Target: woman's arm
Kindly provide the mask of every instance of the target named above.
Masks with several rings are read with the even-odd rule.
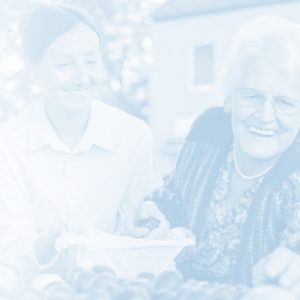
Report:
[[[138,128],[139,132],[135,145],[132,145],[132,155],[131,162],[133,165],[131,176],[128,182],[127,189],[119,208],[118,215],[118,221],[115,232],[118,234],[123,234],[137,236],[144,236],[148,231],[143,228],[135,227],[135,216],[137,211],[146,195],[151,192],[153,185],[153,159],[152,155],[153,149],[153,140],[150,128],[143,124],[143,125]]]
[[[281,241],[281,245],[285,246],[290,249],[296,253],[300,255],[300,172],[296,172],[290,175],[290,197],[288,198],[288,202],[283,204],[285,209],[286,221],[286,227],[282,234]]]
[[[300,295],[300,173],[296,172],[291,175],[288,182],[286,182],[286,189],[289,195],[288,200],[282,204],[284,209],[284,213],[282,216],[282,222],[286,224],[281,239],[279,246],[270,254],[262,258],[254,268],[254,276],[253,280],[254,284],[258,284],[275,283],[283,287],[291,290],[298,298]]]
[[[38,264],[33,252],[33,245],[35,237],[35,228],[31,212],[30,204],[26,200],[21,190],[10,169],[1,148],[0,151],[0,238],[0,277],[6,280],[0,280],[0,291],[13,292],[17,289],[27,285],[38,273]]]

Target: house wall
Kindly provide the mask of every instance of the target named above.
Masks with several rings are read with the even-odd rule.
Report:
[[[192,121],[200,112],[211,106],[222,105],[222,96],[218,93],[217,84],[212,90],[198,90],[193,88],[190,83],[190,76],[192,71],[191,50],[197,45],[214,44],[215,52],[215,64],[216,84],[221,76],[219,71],[228,46],[235,30],[239,25],[260,14],[274,14],[285,17],[295,21],[300,21],[300,2],[290,2],[290,3],[256,7],[240,10],[234,10],[208,15],[201,15],[189,18],[156,22],[150,27],[150,33],[153,40],[154,52],[154,63],[150,78],[150,122],[153,132],[155,144],[154,149],[156,184],[159,184],[161,176],[170,171],[173,167],[184,136],[187,132]]]

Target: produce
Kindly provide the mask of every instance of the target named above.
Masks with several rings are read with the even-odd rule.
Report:
[[[176,271],[166,271],[157,276],[150,273],[142,273],[132,279],[118,278],[114,272],[107,267],[98,265],[90,270],[85,270],[76,266],[64,280],[56,275],[40,275],[28,289],[17,296],[6,300],[112,300],[297,300],[290,292],[275,285],[261,286],[251,288],[241,285],[237,285],[210,283],[193,279],[185,280],[180,272]]]

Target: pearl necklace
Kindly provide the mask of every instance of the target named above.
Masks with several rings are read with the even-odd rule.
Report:
[[[260,177],[266,174],[267,173],[273,168],[274,164],[267,168],[261,172],[257,174],[250,176],[244,174],[241,170],[238,164],[236,156],[236,144],[234,144],[233,149],[233,159],[236,170],[240,177],[241,177],[247,180],[252,180]]]

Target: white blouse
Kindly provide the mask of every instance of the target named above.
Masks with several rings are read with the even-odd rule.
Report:
[[[140,120],[116,108],[95,100],[92,104],[91,116],[87,128],[77,146],[71,151],[64,145],[55,132],[46,115],[42,101],[36,103],[12,119],[0,126],[0,252],[15,252],[29,247],[37,234],[49,230],[79,230],[83,227],[91,225],[112,233],[116,228],[116,224],[123,224],[124,219],[133,214],[139,204],[152,188],[152,136],[149,128]]]

